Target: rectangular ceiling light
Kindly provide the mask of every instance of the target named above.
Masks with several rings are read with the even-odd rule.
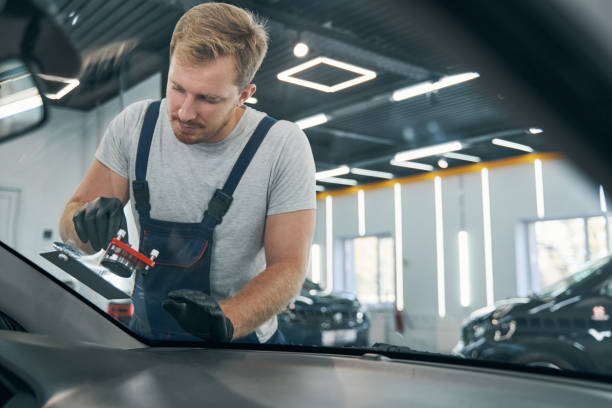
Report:
[[[326,190],[324,186],[317,185],[316,184],[315,189],[317,192],[321,192]]]
[[[358,201],[358,232],[360,236],[364,236],[365,234],[365,208],[364,191],[359,189],[357,197]]]
[[[400,182],[394,185],[394,198],[395,232],[395,259],[396,281],[396,307],[399,312],[404,311],[403,273],[403,247],[402,224],[402,211],[401,188]]]
[[[492,242],[491,221],[490,202],[489,179],[488,169],[485,168],[481,170],[482,197],[484,240],[485,280],[485,285],[487,306],[492,306],[494,302],[493,265],[492,258]]]
[[[326,225],[326,284],[325,291],[330,293],[333,289],[333,221],[333,204],[332,197],[328,196],[326,199],[325,221]]]
[[[358,183],[356,180],[350,179],[331,177],[321,179],[317,181],[325,183],[337,184],[353,186],[357,185]]]
[[[438,315],[442,318],[446,316],[445,288],[445,267],[444,244],[443,215],[441,178],[438,175],[434,180],[435,213],[436,243],[437,273],[437,286],[438,308]]]
[[[451,86],[477,78],[481,75],[475,72],[470,72],[450,76],[446,76],[435,82],[427,81],[397,90],[392,94],[391,99],[394,101],[400,101],[420,95],[430,93],[436,90]]]
[[[466,161],[470,162],[474,162],[476,163],[481,162],[481,158],[476,156],[458,153],[448,152],[450,153],[444,153],[443,156],[449,158],[453,159]]]
[[[496,138],[492,140],[492,143],[496,145],[523,151],[529,152],[533,152],[535,150],[534,149],[528,146],[521,144],[508,141],[501,139]]]
[[[329,120],[328,116],[322,113],[320,114],[315,115],[302,119],[298,120],[295,122],[302,130],[308,128],[320,125],[325,123]]]
[[[257,104],[258,100],[257,98],[253,97],[249,97],[245,102],[245,103],[252,104]]]
[[[309,88],[328,93],[332,93],[376,78],[376,72],[350,64],[340,61],[325,57],[318,57],[277,74],[277,78],[282,81]],[[294,75],[321,64],[331,65],[336,68],[352,72],[359,75],[359,76],[350,80],[330,86],[315,82],[293,77]]]
[[[600,202],[600,206],[601,210],[603,213],[607,213],[607,209],[606,198],[604,190],[602,185],[600,185],[599,188]]]
[[[80,85],[80,81],[77,79],[60,77],[58,76],[43,74],[38,74],[39,77],[47,81],[60,82],[67,84],[63,88],[56,93],[52,94],[48,93],[44,95],[50,99],[59,100],[78,86]]]
[[[457,141],[445,143],[441,144],[414,149],[398,153],[394,156],[394,160],[399,162],[412,160],[432,156],[439,155],[450,152],[461,150],[463,147],[461,143]]]
[[[407,161],[400,161],[392,160],[391,159],[390,164],[396,166],[403,167],[420,170],[428,171],[432,171],[434,170],[434,166],[427,164],[420,163]]]
[[[316,180],[320,180],[326,178],[339,176],[348,174],[350,173],[350,169],[348,166],[344,165],[337,168],[332,169],[323,171],[317,172],[315,176]]]
[[[534,134],[538,134],[543,132],[543,130],[539,128],[529,128],[529,133]]]
[[[392,173],[377,171],[370,170],[357,168],[351,168],[350,172],[353,174],[366,176],[387,179],[391,179],[395,177]]]

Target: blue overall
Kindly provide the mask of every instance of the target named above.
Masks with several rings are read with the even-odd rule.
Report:
[[[232,201],[232,195],[241,178],[268,131],[275,122],[273,118],[266,116],[259,124],[241,153],[222,189],[217,189],[209,203],[201,222],[197,223],[182,223],[157,220],[150,217],[149,189],[146,176],[150,147],[156,122],[159,115],[160,101],[155,101],[148,107],[139,139],[136,161],[136,177],[132,184],[135,207],[139,215],[140,227],[140,252],[147,255],[155,248],[160,252],[155,266],[148,271],[138,271],[133,295],[134,313],[130,326],[134,330],[145,337],[161,340],[180,340],[203,341],[182,329],[170,314],[160,305],[170,291],[178,289],[195,289],[210,295],[210,275],[214,228],[220,224]],[[276,344],[285,342],[282,335],[278,330],[267,343]],[[236,341],[259,343],[254,332]]]

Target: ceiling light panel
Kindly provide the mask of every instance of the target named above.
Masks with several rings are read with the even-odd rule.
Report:
[[[450,152],[442,154],[442,156],[453,159],[466,161],[470,162],[474,162],[476,163],[481,162],[481,158],[476,156],[458,153]]]
[[[391,160],[390,163],[391,165],[408,168],[427,171],[432,171],[434,170],[434,166],[427,164],[407,161],[403,161]]]
[[[508,141],[501,139],[496,138],[492,140],[493,145],[494,144],[500,146],[514,149],[528,152],[532,152],[535,150],[529,146],[513,142]]]
[[[353,174],[372,177],[387,179],[391,179],[394,178],[394,174],[386,172],[376,171],[366,169],[354,168],[353,168],[349,171]]]
[[[314,115],[303,119],[298,120],[295,122],[302,130],[308,128],[320,125],[328,122],[329,119],[327,115],[321,113],[321,114]]]
[[[347,185],[354,186],[358,184],[357,180],[349,179],[332,177],[328,177],[328,178],[317,180],[318,182],[336,184]]]
[[[316,180],[320,180],[328,178],[333,177],[349,174],[350,173],[350,169],[348,166],[344,165],[337,168],[332,169],[318,172],[316,174]]]
[[[282,81],[328,93],[332,93],[376,78],[376,72],[360,67],[340,61],[325,57],[318,57],[297,66],[284,71],[278,74],[277,78]],[[330,86],[315,82],[294,77],[293,75],[307,70],[321,64],[324,64],[360,75],[355,78]]]
[[[463,148],[462,144],[457,141],[452,142],[444,143],[441,144],[414,149],[402,152],[396,154],[394,158],[395,161],[407,161],[431,156],[444,154],[445,153],[460,150]]]

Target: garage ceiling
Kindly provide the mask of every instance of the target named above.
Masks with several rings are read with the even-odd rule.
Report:
[[[445,76],[478,71],[478,67],[454,60],[436,49],[408,15],[397,13],[393,7],[381,7],[385,2],[362,0],[247,0],[230,2],[267,17],[271,40],[269,53],[255,79],[258,103],[253,106],[277,118],[297,120],[323,112],[331,118],[327,123],[304,130],[310,140],[318,172],[344,165],[393,173],[397,177],[419,174],[424,171],[390,165],[389,160],[398,152],[458,140],[465,144],[461,153],[477,156],[486,161],[519,155],[525,152],[491,144],[493,137],[529,145],[537,152],[549,151],[541,136],[529,134],[528,129],[538,124],[520,124],[505,112],[506,97],[494,90],[483,88],[482,82],[477,79],[397,102],[390,100],[393,91],[427,81],[434,82]],[[156,72],[161,72],[164,79],[168,66],[168,46],[174,26],[184,11],[199,2],[186,0],[34,0],[59,22],[83,57],[84,63],[80,86],[56,103],[73,109],[90,110]],[[377,72],[376,79],[333,93],[326,93],[277,80],[277,73],[319,56],[331,58]],[[328,66],[319,66],[294,76],[329,85],[357,76]],[[293,55],[293,47],[297,41],[307,42],[311,52],[302,60]],[[376,178],[351,174],[346,176],[362,184],[381,180]],[[417,161],[435,166],[440,157],[432,156]],[[470,164],[462,160],[446,158],[450,167]],[[344,188],[337,184],[319,183],[327,189]]]

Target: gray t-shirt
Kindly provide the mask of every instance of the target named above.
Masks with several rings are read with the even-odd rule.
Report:
[[[267,215],[271,215],[316,208],[314,159],[307,138],[295,123],[279,120],[271,128],[244,174],[233,195],[234,199],[222,222],[215,230],[210,279],[212,294],[220,299],[233,296],[253,278],[265,269],[264,230]],[[222,142],[187,145],[177,140],[173,132],[167,110],[166,100],[163,98],[150,149],[147,176],[150,193],[151,217],[158,220],[193,223],[200,222],[214,191],[222,187],[244,146],[265,114],[248,107],[231,133]],[[96,159],[121,176],[129,179],[131,196],[132,182],[135,178],[135,164],[139,137],[146,110],[151,100],[131,104],[112,120],[96,153]],[[275,316],[257,329],[256,333],[260,341],[265,341],[276,331],[277,323]],[[138,215],[131,199],[133,213],[139,230]]]

